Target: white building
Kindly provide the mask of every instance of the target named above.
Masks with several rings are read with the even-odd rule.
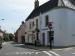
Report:
[[[48,22],[52,22],[52,31],[54,31],[53,40],[53,45],[56,46],[68,46],[75,45],[75,25],[74,27],[75,23],[74,21],[75,21],[74,17],[75,19],[75,6],[71,1],[67,0],[66,1],[64,0],[51,0],[40,6],[39,5],[39,1],[37,0],[35,2],[35,8],[32,12],[28,17],[26,20],[27,24],[28,30],[26,31],[25,40],[27,43],[31,43],[34,44],[36,39],[40,42],[41,45],[45,45],[46,46],[50,45],[50,39],[49,41],[50,37],[50,29],[48,27]],[[35,30],[36,29],[38,30]]]

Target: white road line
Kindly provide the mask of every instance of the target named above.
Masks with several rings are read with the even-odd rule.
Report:
[[[74,54],[75,54],[75,53],[71,53]]]
[[[64,49],[55,49],[53,50],[57,50],[60,51]]]
[[[37,55],[42,52],[35,52],[36,56]]]
[[[52,56],[52,54],[48,53],[50,52],[44,51],[43,50],[44,53],[50,56]]]
[[[52,51],[48,51],[51,53],[57,56],[61,56],[60,55]]]

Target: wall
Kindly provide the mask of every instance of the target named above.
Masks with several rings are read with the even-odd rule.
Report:
[[[50,30],[46,27],[45,26],[45,16],[48,15],[49,15],[49,22],[53,22],[54,38],[54,46],[62,46],[75,45],[75,40],[74,42],[75,36],[75,29],[74,31],[75,27],[74,25],[75,25],[74,19],[75,21],[74,17],[75,19],[75,11],[67,8],[57,8],[59,9],[56,8],[52,10],[50,10],[50,11],[45,13],[41,15],[41,21],[40,25],[41,29],[41,36],[40,34],[41,38],[41,44],[43,42],[42,39],[42,34],[43,32],[46,33],[45,36],[45,45],[46,45],[50,44],[48,42],[47,30],[48,31]]]
[[[26,29],[25,23],[21,25],[18,30],[18,43],[22,43],[22,38],[21,40],[22,36],[25,36],[25,29],[26,31],[25,27]]]
[[[0,31],[0,36],[3,37],[3,33],[1,32]]]

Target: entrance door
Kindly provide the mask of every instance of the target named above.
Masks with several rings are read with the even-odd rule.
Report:
[[[45,45],[45,33],[42,33],[43,45]]]
[[[23,45],[25,42],[25,36],[22,36],[21,39]]]

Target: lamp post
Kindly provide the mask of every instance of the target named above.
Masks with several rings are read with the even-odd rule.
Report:
[[[52,22],[49,22],[48,25],[49,31],[50,29],[49,34],[49,39],[50,45],[50,49],[52,49],[52,43],[54,39],[54,31],[51,29],[53,29],[52,24]]]

